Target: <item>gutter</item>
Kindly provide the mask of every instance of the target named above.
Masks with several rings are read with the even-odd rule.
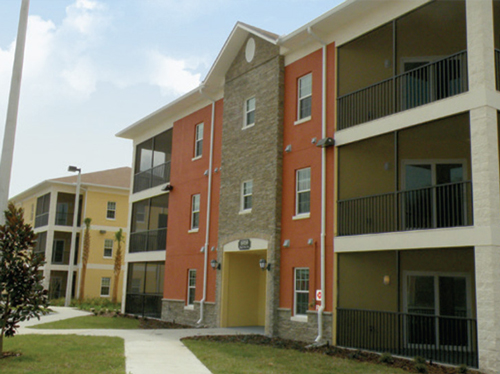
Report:
[[[320,343],[323,339],[323,315],[325,308],[325,300],[326,296],[325,291],[325,283],[326,273],[325,269],[326,255],[326,148],[322,146],[321,151],[321,222],[320,245],[320,253],[321,291],[322,295],[320,308],[318,310],[318,334],[315,340],[316,343]],[[308,34],[322,45],[322,139],[326,138],[326,89],[327,81],[326,77],[327,57],[327,44],[314,33],[311,27],[307,27]]]
[[[215,109],[215,100],[207,96],[203,91],[204,86],[202,86],[198,89],[200,94],[212,102],[211,122],[210,139],[210,149],[209,158],[208,179],[207,206],[206,226],[205,243],[203,248],[204,256],[203,281],[203,296],[201,301],[200,299],[200,317],[196,324],[199,325],[204,321],[204,308],[206,300],[207,288],[208,253],[210,228],[211,208],[212,186],[213,151],[214,137]]]

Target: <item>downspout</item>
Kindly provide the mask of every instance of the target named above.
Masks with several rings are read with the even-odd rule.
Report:
[[[211,208],[212,186],[213,151],[214,135],[215,109],[215,100],[207,96],[203,91],[204,86],[201,86],[199,90],[200,94],[212,102],[211,122],[210,139],[209,167],[208,170],[208,183],[207,204],[206,227],[204,250],[204,259],[203,282],[203,296],[200,302],[200,317],[196,324],[199,325],[204,321],[204,308],[206,300],[207,288],[208,253],[209,241],[210,228]]]
[[[323,315],[325,308],[326,288],[325,284],[326,272],[325,268],[326,258],[326,147],[321,147],[321,223],[320,246],[321,296],[321,302],[320,307],[318,310],[318,334],[315,340],[316,343],[320,343],[323,339]],[[311,27],[308,27],[307,32],[317,41],[322,45],[322,128],[322,139],[326,138],[326,93],[327,79],[326,75],[327,61],[327,44],[314,33]]]

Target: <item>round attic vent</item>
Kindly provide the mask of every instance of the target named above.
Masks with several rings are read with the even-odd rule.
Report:
[[[249,38],[246,45],[245,55],[246,59],[247,62],[251,62],[253,60],[255,53],[255,41],[253,38]]]

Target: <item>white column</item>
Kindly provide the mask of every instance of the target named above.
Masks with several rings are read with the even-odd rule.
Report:
[[[500,373],[500,313],[496,310],[500,309],[500,276],[497,271],[500,267],[500,245],[496,234],[500,229],[500,196],[497,109],[487,105],[487,98],[497,94],[495,86],[493,5],[491,0],[466,0],[469,77],[469,89],[474,96],[485,98],[485,103],[470,111],[471,158],[472,168],[474,219],[474,225],[484,231],[486,244],[475,246],[476,301],[478,328],[479,367],[482,372],[491,373]]]

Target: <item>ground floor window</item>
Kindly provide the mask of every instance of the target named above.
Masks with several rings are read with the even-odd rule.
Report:
[[[306,315],[308,309],[309,297],[309,268],[295,268],[295,280],[294,311],[294,315]]]
[[[192,269],[191,268],[188,272],[188,290],[187,301],[187,305],[194,305],[196,286],[196,270]]]
[[[111,278],[107,277],[103,277],[102,279],[101,277],[101,296],[105,296],[106,297],[110,295],[110,290]]]

